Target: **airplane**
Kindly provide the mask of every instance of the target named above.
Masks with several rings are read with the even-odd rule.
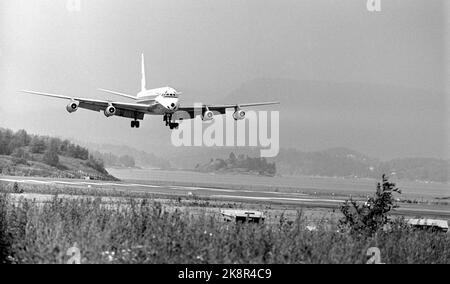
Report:
[[[76,97],[26,90],[22,90],[22,92],[37,95],[57,98],[71,100],[66,108],[69,113],[73,113],[80,108],[99,112],[103,111],[106,117],[116,116],[133,119],[131,122],[131,128],[140,128],[140,120],[144,120],[144,115],[163,115],[163,121],[172,130],[178,128],[179,124],[176,120],[192,119],[200,114],[203,121],[214,120],[214,111],[224,115],[227,109],[234,108],[233,118],[237,121],[245,118],[245,111],[241,110],[241,107],[249,107],[279,104],[279,102],[268,102],[237,104],[216,105],[182,106],[179,99],[181,93],[170,87],[164,87],[146,90],[145,66],[144,53],[141,56],[141,90],[134,96],[120,92],[113,91],[105,89],[97,89],[100,91],[134,100],[134,103],[112,101],[108,100],[101,100]]]

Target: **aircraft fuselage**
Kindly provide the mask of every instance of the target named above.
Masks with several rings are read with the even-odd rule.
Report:
[[[162,87],[164,88],[159,88],[142,91],[136,95],[138,99],[137,103],[150,105],[148,114],[161,115],[174,113],[180,106],[179,97],[178,98],[179,93],[174,89],[170,87]]]

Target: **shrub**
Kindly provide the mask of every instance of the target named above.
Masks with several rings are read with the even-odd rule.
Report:
[[[341,229],[349,229],[353,233],[372,235],[386,225],[388,221],[389,212],[393,209],[397,207],[396,202],[393,196],[393,192],[402,193],[399,189],[395,187],[395,183],[389,182],[387,177],[383,174],[382,178],[382,182],[377,183],[377,188],[375,196],[371,197],[363,204],[359,204],[355,201],[351,199],[346,201],[341,207],[340,209],[344,216],[340,221],[340,225]]]
[[[12,162],[14,166],[21,165],[26,165],[28,166],[29,164],[27,160],[23,158],[19,158],[13,157],[12,160]]]
[[[25,191],[21,188],[20,188],[18,183],[16,182],[14,182],[13,187],[13,192],[16,193],[22,193]]]

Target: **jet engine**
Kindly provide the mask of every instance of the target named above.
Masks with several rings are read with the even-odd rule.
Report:
[[[214,113],[213,112],[208,110],[209,111],[205,111],[202,116],[202,120],[204,121],[208,121],[213,120],[214,116]]]
[[[105,116],[108,117],[114,116],[116,112],[116,108],[113,106],[111,105],[107,107],[104,112]]]
[[[238,110],[233,113],[233,118],[236,120],[240,120],[244,119],[246,114],[245,111],[241,110]]]
[[[71,101],[66,107],[67,111],[70,113],[72,113],[78,110],[79,104],[79,102],[77,101]]]

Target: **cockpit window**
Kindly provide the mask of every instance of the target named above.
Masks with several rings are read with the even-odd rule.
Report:
[[[168,93],[164,94],[164,97],[172,97],[176,98],[178,96],[175,94],[171,93]]]

